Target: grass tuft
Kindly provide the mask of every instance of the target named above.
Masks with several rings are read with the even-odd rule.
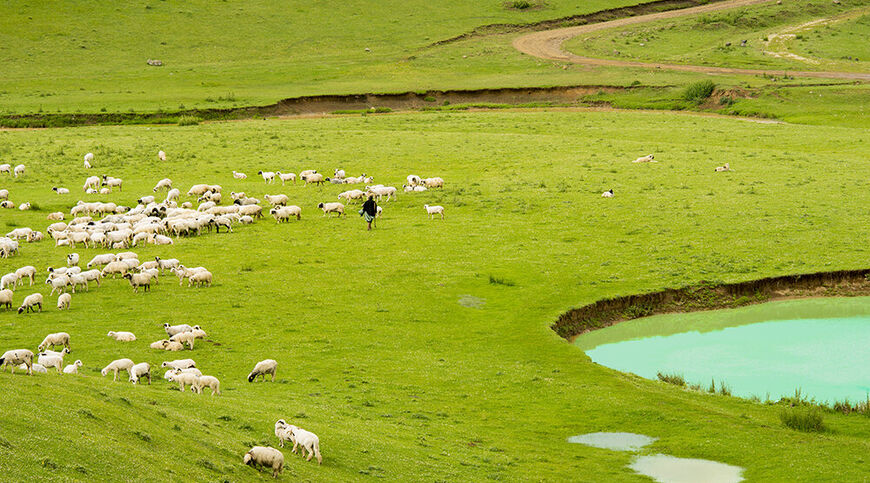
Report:
[[[709,80],[695,82],[687,86],[683,92],[683,100],[700,104],[711,96],[715,89],[715,84]]]
[[[178,118],[178,126],[187,126],[198,125],[202,120],[201,118],[194,116],[185,115]]]
[[[661,372],[657,372],[657,377],[660,381],[682,387],[686,387],[686,382],[683,376],[678,374],[666,374]]]
[[[822,432],[827,429],[824,424],[823,416],[821,410],[816,407],[810,407],[805,409],[801,408],[787,409],[783,409],[779,414],[780,419],[785,426],[792,429],[805,432]]]

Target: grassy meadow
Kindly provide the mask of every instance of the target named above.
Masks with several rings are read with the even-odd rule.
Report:
[[[42,314],[25,315],[0,310],[0,349],[35,348],[47,332],[66,331],[72,335],[72,360],[84,361],[80,376],[0,374],[0,470],[8,479],[73,480],[268,480],[271,476],[241,465],[242,454],[253,444],[276,444],[272,423],[280,417],[318,434],[325,461],[321,467],[285,452],[285,479],[353,481],[379,477],[394,481],[568,480],[575,481],[647,481],[626,468],[632,455],[566,443],[567,436],[598,431],[631,431],[658,437],[651,450],[681,457],[706,458],[744,467],[750,481],[860,480],[869,477],[862,460],[870,445],[870,418],[825,414],[826,433],[809,435],[782,426],[779,407],[687,391],[592,364],[580,350],[556,336],[549,326],[564,310],[602,298],[706,281],[737,281],[775,275],[866,266],[870,218],[862,200],[869,183],[856,174],[868,168],[866,128],[776,124],[660,112],[596,112],[554,109],[487,112],[441,112],[234,122],[190,126],[86,127],[69,129],[0,131],[0,159],[29,167],[23,179],[0,178],[13,201],[35,203],[36,211],[0,211],[0,233],[22,225],[45,231],[47,214],[88,198],[79,190],[88,173],[124,178],[124,191],[91,198],[131,204],[165,176],[184,192],[194,183],[214,183],[255,196],[285,192],[303,211],[302,220],[278,225],[269,217],[231,233],[178,239],[173,246],[135,249],[143,261],[155,255],[210,269],[216,278],[212,288],[183,288],[167,273],[151,293],[134,294],[126,281],[114,280],[73,297],[71,310],[58,312],[49,296]],[[339,187],[266,186],[256,171],[338,168],[399,187],[407,174],[444,177],[445,189],[404,195],[386,203],[376,231],[368,232],[353,208],[346,220],[324,218],[315,204],[335,200]],[[222,382],[222,397],[174,391],[157,370],[151,387],[102,379],[98,369],[120,356],[153,363],[187,357]],[[16,290],[15,303],[33,291],[49,294],[42,275],[48,265],[62,265],[69,250],[45,242],[22,245],[20,256],[0,260],[0,274],[30,263],[40,269],[39,285]],[[212,342],[198,341],[193,352],[167,353],[148,349],[148,343],[163,337],[162,322],[202,324]],[[279,360],[277,382],[248,384],[245,377],[256,362],[267,357]],[[107,330],[132,330],[140,340],[123,344],[106,337]],[[445,205],[447,219],[428,221],[422,205]],[[652,151],[659,163],[637,165],[630,161]],[[80,157],[95,152],[94,168],[86,173]],[[104,250],[79,248],[84,262]],[[71,196],[54,195],[51,186],[68,186]],[[249,180],[233,180],[231,170],[247,172]],[[158,148],[168,153],[167,163],[156,161]],[[712,172],[727,161],[733,172]],[[614,199],[599,196],[613,187]]]

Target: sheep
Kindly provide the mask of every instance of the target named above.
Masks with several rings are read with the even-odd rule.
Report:
[[[654,154],[651,154],[638,158],[632,162],[634,163],[641,163],[656,162],[654,159]]]
[[[217,395],[221,395],[220,388],[220,382],[216,377],[204,375],[197,378],[197,379],[192,386],[192,389],[199,394],[202,394],[203,387],[209,387],[212,391],[212,396]]]
[[[339,218],[344,214],[346,219],[346,216],[344,210],[345,206],[341,203],[336,202],[328,203],[322,203],[322,202],[317,205],[318,208],[322,209],[324,213],[324,217],[333,212],[337,214]]]
[[[185,372],[179,369],[176,369],[171,372],[167,372],[165,377],[171,382],[175,382],[179,383],[179,388],[182,393],[185,389],[185,385],[191,385],[191,391],[194,392],[193,385],[196,383],[200,376],[193,372]]]
[[[83,187],[83,191],[87,191],[89,189],[96,189],[99,187],[101,179],[97,176],[91,176],[87,178]]]
[[[91,163],[94,159],[94,154],[90,152],[84,155],[84,166],[86,169],[90,169],[92,167]]]
[[[69,334],[64,332],[62,332],[49,334],[38,346],[38,351],[42,352],[47,349],[52,348],[56,346],[60,346],[64,347],[68,349],[70,348],[69,342],[70,338]]]
[[[68,293],[64,293],[59,295],[57,302],[57,306],[58,310],[69,309],[71,301],[71,295]]]
[[[113,254],[101,254],[93,257],[90,262],[87,263],[86,267],[90,269],[91,268],[96,265],[100,266],[104,266],[108,264],[117,260],[116,256]]]
[[[12,209],[16,206],[15,205],[12,201],[7,201],[9,200],[0,202],[0,208],[11,209]]]
[[[433,177],[431,178],[427,178],[422,180],[423,184],[426,188],[442,188],[443,190],[444,180],[439,177]]]
[[[47,369],[43,366],[41,364],[35,363],[31,366],[32,368],[32,372],[42,374],[47,374]],[[26,370],[27,369],[27,365],[26,364],[22,364],[17,367],[22,370]]]
[[[279,171],[280,172],[276,172],[276,176],[282,181],[282,185],[285,185],[286,180],[287,181],[292,181],[295,185],[296,181],[296,174],[292,173],[282,173]]]
[[[0,359],[0,370],[5,370],[5,366],[10,366],[11,373],[14,374],[15,367],[21,364],[25,364],[27,368],[27,374],[32,376],[33,357],[34,353],[29,350],[25,349],[19,349],[15,350],[11,350],[4,353]]]
[[[198,377],[202,375],[201,370],[194,368],[180,369],[168,368],[164,374],[164,378],[168,381],[173,374],[181,373],[185,373],[192,374]]]
[[[301,220],[301,208],[295,205],[291,205],[286,207],[274,208],[269,212],[271,213],[278,223],[289,220],[291,217],[295,216],[297,220]]]
[[[167,335],[172,336],[184,332],[189,332],[193,331],[193,327],[187,324],[170,325],[169,323],[164,323],[163,327],[167,334]]]
[[[231,192],[231,197],[234,201],[236,200],[243,199],[247,197],[245,192]]]
[[[0,189],[0,200],[8,200],[9,195],[9,191],[6,189]]]
[[[84,271],[79,275],[83,278],[88,282],[96,281],[98,287],[101,287],[101,282],[102,274],[100,270],[94,269],[92,270]]]
[[[247,179],[247,175],[244,173],[233,171],[232,172],[234,179],[241,179],[239,180]]]
[[[299,173],[300,177],[302,176],[306,176],[317,173],[317,170],[312,170],[308,169],[310,170],[304,170]]]
[[[39,354],[38,363],[47,368],[51,368],[52,367],[56,369],[57,373],[61,373],[63,369],[63,355],[57,355],[51,354],[41,353]]]
[[[134,293],[138,293],[138,288],[143,286],[145,293],[150,291],[152,275],[148,273],[143,272],[134,274],[130,273],[126,273],[122,276],[129,280],[131,286],[134,290]]]
[[[289,200],[289,196],[282,194],[276,195],[264,195],[263,198],[273,206],[282,206],[286,205]]]
[[[612,198],[614,195],[613,189],[611,189],[602,193],[602,197],[607,198]]]
[[[17,313],[20,314],[27,312],[37,312],[33,308],[33,306],[38,306],[39,312],[41,313],[43,301],[43,296],[39,293],[35,293],[28,296],[23,300],[22,305],[18,309]]]
[[[166,161],[166,154],[163,150],[159,150],[157,154],[158,160],[162,161]]]
[[[255,446],[246,452],[243,458],[244,464],[254,467],[260,466],[272,469],[273,478],[277,478],[279,474],[283,471],[284,463],[284,456],[282,452],[274,448],[259,446]]]
[[[420,192],[425,191],[429,188],[423,185],[410,186],[412,185],[403,185],[403,188],[404,192]]]
[[[411,187],[416,186],[422,184],[422,181],[420,177],[412,174],[407,176],[406,180],[408,185],[413,186]]]
[[[0,305],[4,305],[7,310],[12,306],[14,292],[9,289],[0,290]]]
[[[130,382],[134,384],[138,384],[140,379],[144,377],[147,378],[148,384],[151,385],[151,368],[150,364],[146,362],[142,362],[134,365],[128,370],[130,377]]]
[[[64,213],[60,212],[51,212],[47,217],[48,220],[55,221],[62,221],[64,218]],[[49,230],[50,234],[51,230]]]
[[[250,216],[256,218],[262,218],[262,207],[255,204],[248,205],[244,205],[240,207],[239,212],[239,216]]]
[[[187,343],[189,350],[194,350],[194,345],[195,337],[193,332],[181,332],[170,337],[170,342],[177,342],[183,345]]]
[[[194,325],[193,330],[190,332],[195,335],[193,336],[198,339],[204,339],[207,335],[205,331],[198,325]]]
[[[181,343],[164,339],[150,344],[149,348],[160,350],[174,351],[178,351],[183,350],[183,346]]]
[[[272,359],[267,359],[257,363],[248,377],[248,382],[254,382],[258,376],[262,376],[263,381],[265,382],[266,374],[271,375],[271,382],[274,382],[278,362]]]
[[[20,176],[23,176],[25,172],[25,165],[21,164],[20,164],[16,166],[15,167],[13,173],[16,178]]]
[[[161,366],[164,368],[179,369],[184,369],[195,368],[196,364],[193,359],[184,359],[182,360],[164,361]]]
[[[319,173],[307,174],[309,175],[300,176],[301,179],[306,182],[305,186],[313,183],[318,185],[322,185],[325,181],[323,175]]]
[[[188,196],[200,196],[209,190],[209,185],[205,184],[197,184],[193,185],[187,193]]]
[[[22,284],[25,278],[29,278],[29,286],[32,286],[34,282],[34,278],[36,274],[36,269],[32,266],[25,266],[16,270],[15,274],[18,276],[18,285]]]
[[[176,188],[171,188],[167,193],[166,200],[165,198],[164,203],[166,203],[172,201],[178,200],[180,196],[180,190]]]
[[[73,266],[77,266],[79,264],[80,258],[78,254],[76,253],[72,253],[67,255],[67,265],[71,267]]]
[[[275,434],[279,441],[279,444],[283,449],[285,441],[295,442],[293,438],[293,435],[289,432],[288,427],[289,426],[284,419],[279,419],[275,424]]]
[[[152,196],[144,196],[138,199],[137,203],[141,205],[148,205],[155,202],[155,198],[152,194]]]
[[[426,204],[424,207],[425,208],[430,220],[432,220],[435,214],[440,214],[442,220],[445,218],[444,209],[443,207],[438,205],[432,206]]]
[[[18,208],[21,211],[26,211],[30,210],[32,206],[30,202],[27,202],[20,204]]]
[[[212,283],[212,273],[206,270],[207,271],[203,271],[197,272],[188,277],[188,287],[196,285],[194,286],[200,287],[204,285],[210,287]]]
[[[115,261],[107,264],[103,269],[101,273],[102,278],[108,276],[106,275],[111,275],[114,280],[116,274],[120,274],[122,277],[126,274],[130,267],[126,263],[119,261]]]
[[[75,293],[77,288],[84,287],[86,291],[89,291],[88,281],[85,277],[80,274],[73,274],[69,276],[69,281],[68,285],[72,286],[72,292]]]
[[[54,187],[51,189],[59,195],[65,195],[70,193],[69,189],[61,187]]]
[[[158,268],[162,271],[167,269],[171,269],[179,266],[180,262],[176,259],[162,259],[158,257],[154,257],[158,265]]]
[[[73,364],[67,365],[67,366],[63,368],[63,374],[78,374],[78,368],[82,366],[83,365],[81,361],[82,360],[76,360]]]
[[[130,359],[124,358],[122,359],[114,360],[104,368],[100,371],[102,376],[106,376],[109,372],[113,372],[113,382],[117,380],[118,373],[121,371],[127,371],[129,376],[131,374],[131,370],[134,366],[134,362]]]
[[[14,290],[18,282],[19,278],[16,272],[11,272],[0,277],[0,289],[12,288],[10,289]]]
[[[121,342],[131,342],[136,340],[136,336],[132,332],[118,331],[108,331],[107,336],[111,337],[115,340]]]
[[[7,173],[11,174],[11,170],[12,168],[10,164],[0,164],[0,173]]]
[[[348,203],[353,199],[363,199],[365,196],[365,192],[357,189],[346,191],[339,193],[338,198],[340,201],[343,197]]]
[[[115,254],[116,260],[120,261],[125,260],[135,259],[139,258],[137,253],[128,251],[129,252],[122,252]]]
[[[183,279],[191,277],[194,273],[201,271],[207,271],[204,267],[188,268],[181,265],[176,266],[169,270],[178,277],[180,287],[183,283]]]
[[[258,175],[261,175],[267,184],[271,184],[274,180],[275,176],[275,172],[261,171],[258,171]]]
[[[397,198],[397,190],[395,187],[377,186],[368,187],[368,192],[365,194],[369,196],[375,195],[379,201],[381,197],[386,196],[388,202],[392,198]]]
[[[302,448],[302,454],[304,457],[307,450],[308,454],[306,460],[310,461],[315,455],[319,464],[322,464],[322,458],[319,445],[319,439],[315,434],[292,425],[286,426],[294,444],[292,451],[295,454],[298,446]]]
[[[234,199],[233,204],[241,206],[250,205],[258,205],[260,202],[260,200],[256,198],[251,198],[244,196]]]
[[[248,215],[244,215],[246,216],[241,216],[239,219],[239,223],[244,224],[252,224],[254,221],[253,217],[252,217]]]
[[[730,165],[729,163],[725,163],[723,166],[715,168],[715,172],[721,172],[730,171]]]
[[[112,176],[103,175],[102,186],[107,186],[105,187],[111,188],[118,187],[120,192],[122,189],[122,179],[118,178],[110,177]]]

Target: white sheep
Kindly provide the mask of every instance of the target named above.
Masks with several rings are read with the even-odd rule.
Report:
[[[16,275],[18,276],[18,280],[17,284],[19,285],[23,284],[23,279],[28,278],[29,280],[29,285],[32,286],[34,282],[34,278],[36,274],[36,269],[32,266],[25,266],[16,270]]]
[[[294,205],[270,209],[270,213],[276,218],[277,223],[281,223],[283,221],[287,221],[294,216],[295,216],[297,220],[301,219],[301,207]]]
[[[239,223],[242,224],[252,224],[254,221],[253,217],[248,215],[244,215],[246,216],[241,216],[239,219]]]
[[[140,273],[126,273],[122,276],[129,280],[130,285],[134,289],[134,293],[138,293],[139,287],[144,287],[144,292],[148,292],[151,290],[151,286],[152,274],[147,272]]]
[[[166,199],[163,201],[166,202],[175,201],[179,199],[181,193],[179,189],[175,188],[171,188],[167,193]]]
[[[289,201],[289,197],[284,194],[279,194],[277,195],[264,195],[263,198],[273,206],[281,206],[286,205]]]
[[[275,172],[265,171],[261,171],[263,170],[259,171],[258,170],[258,175],[261,175],[266,183],[271,184],[274,180],[275,176]]]
[[[433,177],[431,178],[427,178],[422,180],[423,186],[425,188],[443,188],[444,184],[444,180],[439,177]]]
[[[730,171],[730,165],[729,163],[725,163],[723,166],[715,168],[715,172],[721,172]]]
[[[197,363],[192,359],[181,359],[183,360],[164,361],[162,364],[162,368],[181,369],[186,369],[195,368]]]
[[[67,365],[63,370],[63,374],[78,374],[78,368],[82,366],[83,365],[81,360],[76,360],[73,364]]]
[[[96,269],[91,269],[93,270],[84,271],[79,275],[88,282],[96,281],[98,287],[101,286],[101,281],[102,275],[100,270]]]
[[[86,180],[83,186],[83,190],[87,192],[88,189],[98,189],[101,181],[100,177],[96,176],[89,176]]]
[[[7,173],[11,174],[12,171],[11,170],[12,168],[10,164],[0,164],[0,173]]]
[[[69,189],[61,187],[54,187],[51,189],[59,195],[66,195],[70,193]]]
[[[234,179],[241,179],[239,180],[247,179],[247,175],[245,173],[233,171],[232,172]]]
[[[190,332],[193,333],[195,338],[200,339],[204,339],[207,335],[205,331],[198,325],[194,325],[193,330]]]
[[[602,197],[607,198],[612,198],[614,195],[613,189],[611,189],[602,193]]]
[[[71,301],[71,294],[67,293],[63,293],[58,296],[57,302],[57,306],[58,310],[69,309]]]
[[[63,367],[63,355],[55,355],[51,354],[41,353],[38,358],[38,363],[42,365],[47,368],[51,368],[52,367],[56,369],[57,373],[62,373]]]
[[[407,176],[406,180],[408,185],[413,186],[411,187],[416,186],[421,184],[422,182],[421,178],[419,176],[411,174]]]
[[[55,221],[60,221],[64,220],[64,216],[65,216],[63,212],[51,212],[47,217],[48,220]],[[51,232],[49,229],[49,233]]]
[[[90,152],[84,155],[84,166],[86,169],[90,169],[92,167],[91,163],[94,159],[94,154]]]
[[[336,202],[326,203],[321,202],[316,206],[324,211],[324,218],[330,213],[337,213],[339,219],[343,214],[346,217],[344,210],[345,206],[341,203]]]
[[[14,290],[18,282],[19,278],[16,272],[11,272],[0,277],[0,289],[5,289],[10,288],[8,289]]]
[[[636,163],[641,163],[656,162],[654,159],[654,154],[650,154],[636,159],[632,162]]]
[[[47,374],[47,369],[43,366],[41,364],[35,363],[31,365],[32,373]],[[26,364],[22,364],[17,367],[22,370],[27,370],[27,366]]]
[[[180,263],[178,259],[162,259],[158,257],[155,257],[155,260],[158,264],[159,269],[162,271],[178,267]]]
[[[80,258],[79,254],[75,253],[71,253],[67,255],[67,265],[71,267],[73,266],[77,266],[79,264]]]
[[[437,214],[440,214],[442,220],[445,218],[444,207],[438,205],[432,206],[426,204],[424,207],[425,208],[430,220]]]
[[[298,446],[302,447],[302,455],[304,458],[306,450],[308,453],[306,460],[310,461],[313,455],[317,457],[318,464],[322,464],[322,457],[320,451],[319,440],[318,436],[313,433],[297,427],[293,425],[288,425],[287,428],[294,443],[292,452],[296,453]]]
[[[123,180],[119,178],[115,178],[107,175],[103,175],[102,186],[109,188],[119,187],[119,191],[122,190],[122,186]]]
[[[157,154],[159,162],[160,161],[166,161],[166,154],[163,150],[159,150]]]
[[[193,386],[198,380],[200,376],[193,372],[185,372],[179,369],[175,369],[173,372],[169,372],[164,376],[171,382],[178,382],[181,393],[185,391],[185,385],[191,386],[191,391],[194,392],[192,388]]]
[[[195,335],[191,332],[181,332],[170,337],[170,342],[177,342],[183,345],[187,344],[189,349],[193,351],[194,347]]]
[[[312,173],[314,174],[301,175],[300,178],[306,183],[305,186],[312,184],[322,185],[326,181],[323,175],[319,173]]]
[[[271,375],[271,382],[274,382],[277,368],[277,361],[271,359],[267,359],[257,363],[248,377],[248,382],[254,382],[258,376],[261,376],[264,383],[267,375]]]
[[[9,289],[0,290],[0,305],[4,305],[7,310],[12,306],[14,292]]]
[[[163,324],[164,329],[169,336],[173,336],[179,333],[193,331],[193,327],[187,324],[170,325],[168,322]]]
[[[43,295],[39,293],[35,293],[28,296],[23,300],[22,305],[18,309],[18,314],[20,314],[31,311],[35,312],[37,311],[32,308],[37,305],[40,313],[42,309],[43,299]]]
[[[207,271],[200,271],[193,274],[188,277],[188,287],[193,286],[201,287],[206,286],[210,287],[212,283],[212,273],[206,270]]]
[[[90,269],[94,266],[104,266],[108,264],[117,260],[116,256],[113,254],[100,254],[93,257],[90,262],[87,263],[86,267]]]
[[[18,208],[21,211],[26,211],[30,210],[32,206],[30,202],[27,202],[20,204]]]
[[[243,460],[244,464],[254,467],[259,466],[268,468],[272,468],[273,477],[277,478],[279,474],[283,471],[284,463],[284,457],[282,452],[274,448],[259,446],[255,446],[245,453]]]
[[[128,370],[130,377],[130,381],[134,384],[138,384],[140,379],[144,377],[147,378],[148,384],[151,385],[151,368],[150,364],[146,362],[142,362],[134,365]]]
[[[14,202],[6,200],[7,201],[4,201],[0,202],[0,208],[11,209],[13,209],[15,206]]]
[[[69,342],[70,340],[70,335],[65,332],[60,332],[56,333],[53,333],[46,336],[43,341],[39,344],[38,349],[41,352],[53,347],[58,346],[64,347],[68,349],[70,348]]]
[[[23,176],[25,172],[25,165],[21,164],[20,164],[16,166],[15,167],[13,173],[16,178],[20,176]]]
[[[197,378],[197,379],[192,386],[192,390],[193,390],[199,394],[202,394],[203,387],[209,387],[212,391],[212,396],[217,395],[221,395],[220,388],[220,382],[216,377],[204,375]]]
[[[286,173],[276,172],[276,176],[282,181],[282,185],[283,185],[288,181],[292,181],[295,185],[296,181],[296,174],[292,173]]]
[[[0,200],[8,200],[9,194],[9,193],[8,189],[0,189]]]
[[[120,261],[114,261],[109,263],[105,266],[101,272],[101,276],[105,277],[109,274],[114,279],[116,274],[120,274],[123,278],[130,268],[126,262]]]
[[[275,434],[279,441],[279,445],[283,448],[286,441],[291,441],[289,442],[294,443],[294,437],[290,432],[288,426],[289,426],[284,419],[279,419],[275,424]]]
[[[202,375],[201,371],[195,368],[179,369],[170,368],[165,371],[164,376],[165,380],[169,380],[171,375],[177,373],[187,373],[196,375],[197,377]]]
[[[115,340],[121,342],[131,342],[136,340],[136,336],[132,332],[118,331],[108,331],[107,336],[111,337]]]
[[[131,370],[134,366],[134,362],[130,359],[125,358],[121,359],[115,360],[108,365],[104,368],[101,371],[102,376],[106,376],[109,372],[113,372],[113,381],[117,380],[118,373],[121,371],[127,371],[129,376],[131,374]]]
[[[27,374],[32,376],[33,357],[34,353],[29,350],[25,349],[19,349],[15,350],[11,350],[4,353],[0,358],[0,370],[4,370],[5,366],[10,366],[11,373],[14,374],[15,367],[21,364],[25,364],[27,368]]]

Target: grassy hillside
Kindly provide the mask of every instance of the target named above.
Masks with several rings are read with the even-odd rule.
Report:
[[[857,480],[868,477],[860,456],[870,448],[870,418],[826,414],[831,433],[810,436],[783,428],[776,408],[732,398],[693,393],[591,364],[581,351],[557,337],[547,326],[565,309],[598,299],[706,280],[736,281],[780,274],[865,266],[869,218],[862,199],[868,183],[853,174],[868,168],[866,129],[777,125],[664,113],[517,112],[437,113],[212,124],[188,127],[110,127],[0,132],[0,159],[29,166],[24,179],[0,178],[15,202],[32,201],[39,210],[1,212],[0,232],[25,225],[44,230],[48,211],[65,210],[82,195],[82,154],[96,153],[94,173],[123,177],[125,191],[103,198],[130,204],[166,175],[185,191],[192,183],[209,182],[254,195],[283,192],[304,209],[302,221],[278,225],[268,218],[228,233],[179,240],[171,247],[137,249],[142,260],[157,254],[212,269],[216,285],[201,289],[180,287],[167,275],[151,293],[134,295],[127,283],[116,280],[74,297],[69,313],[55,310],[51,296],[43,314],[22,316],[0,310],[0,349],[35,347],[46,333],[63,329],[73,335],[71,356],[85,364],[79,377],[1,375],[0,470],[10,479],[90,480],[108,477],[148,481],[270,478],[241,465],[241,455],[253,443],[275,444],[272,423],[282,417],[319,434],[325,459],[322,468],[287,454],[286,476],[319,481],[358,480],[373,476],[402,481],[507,479],[645,481],[625,468],[631,456],[566,443],[567,436],[594,431],[633,431],[661,438],[651,448],[675,456],[708,458],[744,467],[749,480]],[[258,169],[331,171],[335,167],[373,174],[377,182],[399,186],[407,174],[440,175],[448,182],[444,191],[404,195],[386,204],[378,229],[368,234],[358,216],[325,220],[314,204],[335,198],[338,187],[266,186],[254,176]],[[98,369],[121,356],[153,363],[188,356],[223,382],[223,397],[179,393],[158,377],[150,388],[99,377]],[[194,352],[164,353],[147,349],[165,322],[203,324],[213,342],[198,343]],[[62,263],[67,250],[44,243],[23,246],[19,257],[0,260],[0,274],[29,263],[41,269]],[[268,356],[280,361],[276,384],[248,384],[244,377],[255,362]],[[121,345],[104,336],[108,330],[133,330],[140,341]],[[445,205],[447,220],[427,221],[423,203]],[[638,166],[629,160],[652,151],[660,163]],[[19,289],[16,302],[34,290],[49,293],[40,279],[38,287]],[[49,190],[54,185],[71,188],[74,194],[61,198]],[[248,181],[232,180],[232,169],[248,172]],[[158,148],[169,153],[167,164],[155,160]],[[77,249],[86,260],[103,250]],[[613,187],[617,197],[602,200],[600,192]],[[734,172],[712,172],[727,161]]]

